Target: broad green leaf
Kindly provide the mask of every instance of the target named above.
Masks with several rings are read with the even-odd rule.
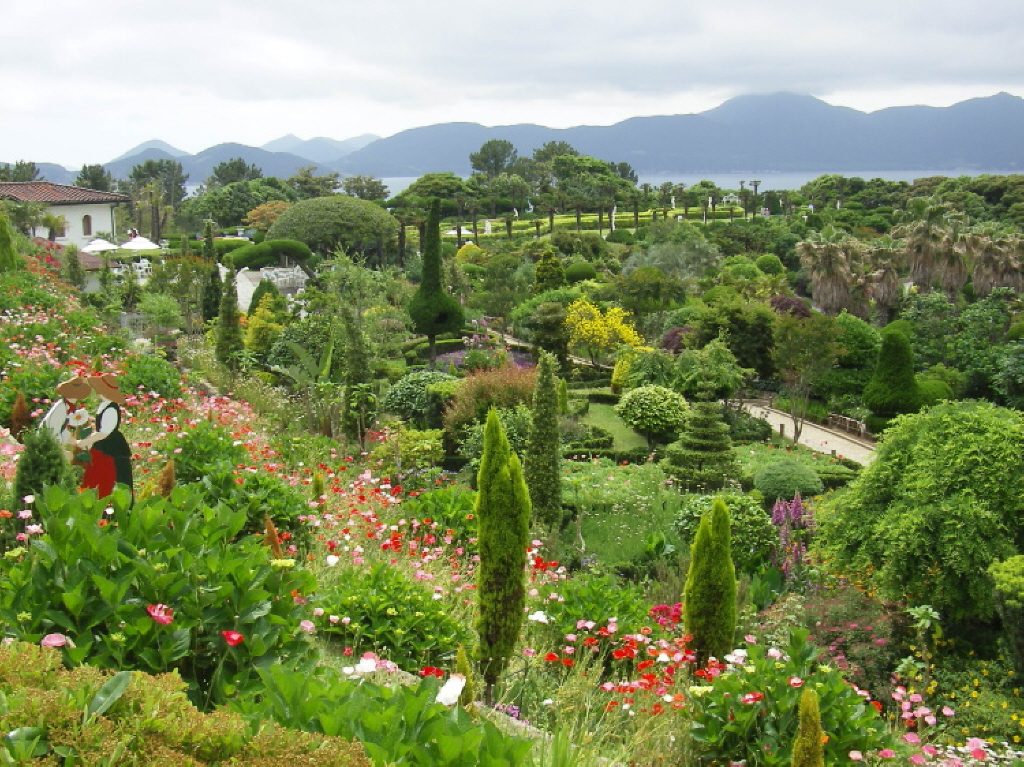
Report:
[[[131,671],[121,671],[109,679],[97,692],[89,704],[87,711],[89,717],[103,714],[121,697],[131,682]]]

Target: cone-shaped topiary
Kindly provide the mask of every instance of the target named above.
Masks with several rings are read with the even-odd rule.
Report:
[[[906,336],[897,331],[886,329],[882,331],[882,341],[875,370],[863,393],[863,402],[875,417],[890,418],[900,414],[917,412],[921,408],[922,400],[914,372],[914,360],[910,343]]]
[[[559,258],[553,249],[548,247],[537,262],[535,268],[535,280],[533,288],[533,294],[538,295],[548,290],[564,287],[566,283],[565,274]]]
[[[736,577],[730,549],[730,525],[728,509],[722,499],[718,498],[714,501],[711,511],[702,518],[691,548],[691,559],[684,590],[685,619],[686,631],[693,636],[692,646],[699,666],[703,666],[711,655],[720,659],[733,648],[736,620]]]
[[[41,496],[46,486],[55,485],[73,486],[74,474],[69,465],[59,442],[48,428],[25,429],[22,435],[22,440],[25,449],[18,462],[12,487],[13,493],[9,508],[14,509],[24,509],[24,497],[29,496]]]
[[[705,492],[722,489],[729,480],[738,479],[741,473],[729,433],[729,428],[724,422],[720,405],[716,402],[694,402],[690,414],[679,440],[668,447],[663,465],[666,472],[675,477],[680,487],[693,492]]]
[[[416,332],[428,337],[430,348],[430,367],[434,367],[436,356],[435,338],[440,334],[460,332],[464,323],[464,313],[460,303],[444,292],[441,279],[442,263],[440,233],[440,201],[435,198],[431,202],[424,238],[422,277],[420,285],[407,307]]]
[[[825,767],[824,756],[824,744],[825,734],[822,728],[817,692],[809,686],[804,688],[799,705],[799,722],[798,731],[792,754],[791,767]]]
[[[525,458],[525,474],[535,518],[549,528],[557,529],[561,522],[562,512],[561,447],[558,422],[558,398],[554,373],[555,361],[553,355],[542,351],[540,359],[532,406],[532,418],[528,434]]]
[[[231,370],[237,370],[239,366],[239,353],[244,350],[244,345],[240,320],[235,273],[230,256],[224,256],[227,263],[227,278],[224,282],[221,300],[219,307],[215,337],[215,354],[218,361]]]
[[[522,625],[526,594],[525,571],[531,510],[529,496],[519,459],[511,450],[496,410],[489,410],[484,432],[483,452],[478,477],[478,492],[475,507],[478,529],[479,563],[477,571],[478,616],[476,625],[479,641],[475,653],[485,685],[485,704],[493,703],[493,688],[513,651]]]

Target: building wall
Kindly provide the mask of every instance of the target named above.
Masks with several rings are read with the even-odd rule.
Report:
[[[56,241],[62,245],[74,244],[81,248],[97,237],[99,232],[114,233],[113,204],[105,203],[93,204],[55,205],[48,207],[48,212],[58,215],[63,216],[67,223],[63,237],[57,237]],[[91,233],[86,234],[83,225],[85,216],[91,216]],[[39,232],[40,236],[45,236],[46,232]]]

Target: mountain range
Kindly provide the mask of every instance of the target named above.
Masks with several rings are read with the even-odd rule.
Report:
[[[386,138],[365,135],[341,141],[324,137],[304,140],[290,134],[257,148],[235,143],[220,144],[193,155],[156,140],[139,145],[104,166],[117,178],[125,177],[134,165],[148,159],[172,159],[180,162],[191,183],[202,183],[218,163],[238,157],[261,168],[265,176],[289,177],[300,167],[313,165],[321,172],[387,177],[417,177],[426,173],[450,171],[466,177],[472,170],[468,156],[491,138],[509,140],[524,157],[548,141],[565,141],[581,153],[615,162],[628,162],[639,174],[816,171],[824,173],[857,168],[884,170],[974,170],[1024,172],[1024,98],[1005,93],[969,100],[946,107],[905,106],[868,113],[832,105],[808,95],[780,93],[736,97],[713,109],[697,114],[636,117],[608,126],[581,126],[559,129],[529,124],[488,127],[470,122],[445,123],[406,130]],[[43,176],[58,183],[72,183],[76,174],[58,165],[38,164]]]

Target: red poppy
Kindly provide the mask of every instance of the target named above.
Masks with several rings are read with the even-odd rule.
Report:
[[[444,678],[443,677],[445,673],[444,670],[436,667],[422,667],[419,673],[422,677],[432,676],[440,678]]]
[[[745,704],[752,704],[760,701],[764,699],[764,693],[755,691],[744,694],[741,698],[741,702]]]
[[[220,632],[224,636],[225,640],[229,646],[234,647],[242,643],[245,637],[239,632],[231,630],[225,630]]]
[[[147,606],[147,611],[151,618],[162,625],[169,625],[173,620],[173,609],[164,604],[156,604]]]

